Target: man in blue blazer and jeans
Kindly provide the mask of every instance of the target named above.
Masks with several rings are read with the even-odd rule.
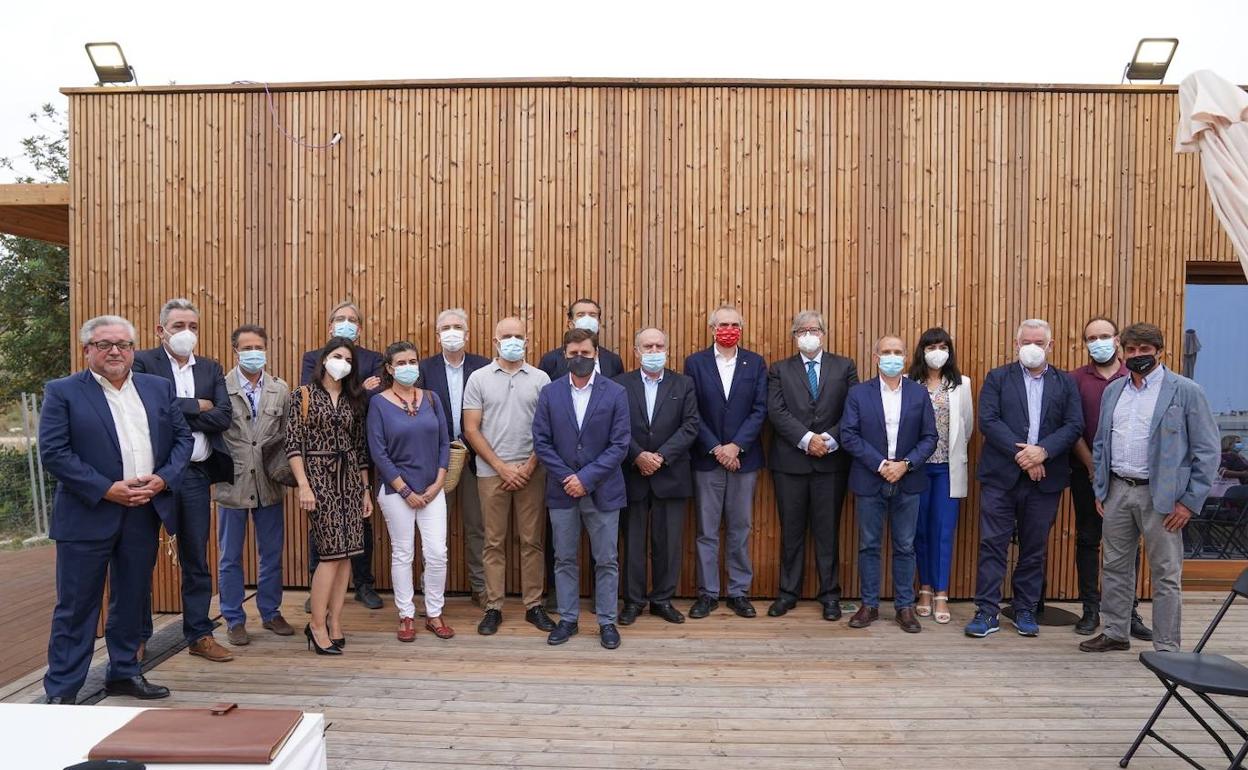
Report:
[[[1035,610],[1041,598],[1048,538],[1062,493],[1070,479],[1069,453],[1083,431],[1082,404],[1075,380],[1046,361],[1052,346],[1051,326],[1044,320],[1028,319],[1018,327],[1015,344],[1017,360],[988,372],[979,396],[979,425],[984,441],[976,473],[981,484],[980,536],[976,593],[976,615],[965,628],[966,635],[981,638],[999,630],[999,611],[1009,543],[1017,530],[1018,558],[1013,575],[1014,624],[1020,636],[1038,636]]]
[[[74,704],[90,667],[106,574],[111,582],[109,617],[104,631],[110,660],[104,688],[110,693],[146,699],[167,697],[169,689],[148,683],[141,673],[138,655],[162,519],[170,533],[177,534],[176,495],[192,452],[193,440],[171,383],[157,377],[132,372],[135,331],[125,318],[101,315],[86,322],[79,333],[88,370],[47,383],[39,430],[39,448],[44,467],[58,480],[49,536],[56,541],[57,602],[52,621],[44,686],[47,703]]]
[[[622,466],[630,445],[631,431],[625,387],[594,371],[598,337],[586,329],[573,328],[564,334],[568,373],[541,389],[533,421],[534,452],[546,470],[546,503],[549,510],[554,541],[556,590],[561,620],[547,638],[550,645],[562,644],[578,632],[579,600],[578,557],[582,526],[588,534],[595,565],[595,608],[600,628],[600,644],[610,650],[620,645],[617,621],[619,511],[628,504]]]
[[[684,374],[694,381],[700,419],[697,439],[692,453],[695,484],[697,520],[697,576],[699,597],[689,611],[689,618],[704,618],[717,608],[720,594],[719,533],[721,525],[725,526],[728,606],[741,617],[754,618],[757,612],[747,599],[753,575],[748,543],[752,522],[752,503],[759,469],[765,464],[760,435],[767,413],[767,367],[761,355],[739,347],[744,322],[736,307],[724,305],[711,312],[708,322],[715,341],[712,346],[686,358]]]
[[[885,521],[889,521],[892,540],[895,620],[904,632],[917,633],[923,630],[914,612],[914,583],[916,567],[914,545],[920,495],[930,484],[923,467],[937,445],[938,435],[934,413],[926,387],[901,376],[906,362],[906,346],[898,336],[886,335],[876,342],[873,352],[880,376],[849,388],[841,423],[841,443],[853,459],[848,482],[855,495],[859,530],[859,562],[862,604],[848,624],[853,628],[865,628],[877,619],[881,579],[881,543]]]

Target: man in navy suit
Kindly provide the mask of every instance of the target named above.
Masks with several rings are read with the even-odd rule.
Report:
[[[106,574],[111,578],[109,614],[105,634],[110,661],[105,684],[108,693],[146,699],[167,697],[169,689],[148,683],[141,674],[138,653],[156,556],[161,519],[172,534],[178,531],[174,493],[180,486],[194,443],[171,384],[158,377],[131,373],[135,332],[129,321],[117,316],[101,316],[87,321],[79,332],[88,370],[47,383],[39,430],[39,448],[44,466],[58,479],[50,535],[56,542],[57,603],[52,621],[44,686],[47,703],[73,704],[90,667]]]
[[[420,375],[419,387],[434,391],[442,404],[449,404],[451,413],[447,426],[450,440],[463,440],[462,413],[464,388],[469,376],[476,370],[489,364],[488,358],[465,352],[468,335],[468,319],[466,311],[461,308],[450,308],[439,313],[435,322],[441,353],[422,360],[419,365]],[[465,559],[473,601],[479,608],[484,606],[485,581],[482,554],[484,539],[480,500],[471,455],[463,466],[460,481],[454,493],[458,500],[458,506],[463,526]]]
[[[595,564],[595,608],[600,629],[600,645],[611,650],[621,644],[616,622],[618,591],[618,556],[619,512],[628,503],[622,468],[631,440],[627,396],[624,387],[595,372],[597,336],[585,329],[571,329],[563,336],[569,374],[551,382],[540,392],[532,427],[535,454],[546,469],[546,497],[554,538],[556,588],[561,620],[548,636],[549,645],[562,644],[578,632],[579,600],[578,557],[582,527],[587,531]]]
[[[567,309],[567,329],[579,328],[587,330],[597,336],[601,335],[602,319],[602,308],[597,301],[587,298],[580,298],[573,302]],[[625,371],[620,355],[600,345],[595,359],[594,372],[611,380]],[[562,346],[543,354],[537,367],[548,375],[552,382],[568,373],[568,359]]]
[[[717,608],[720,591],[719,554],[719,530],[723,523],[727,542],[728,606],[739,616],[751,618],[757,613],[747,598],[753,577],[748,542],[752,521],[752,503],[758,472],[765,462],[760,437],[767,412],[767,367],[761,355],[739,347],[744,321],[736,307],[724,305],[711,312],[708,322],[715,341],[711,347],[688,356],[685,362],[685,375],[694,380],[700,416],[699,430],[693,453],[698,533],[697,539],[698,597],[688,614],[692,619],[704,618]]]
[[[1069,375],[1046,363],[1052,347],[1052,329],[1045,320],[1028,319],[1019,326],[1015,343],[1018,360],[992,370],[986,377],[979,396],[979,426],[984,439],[976,473],[981,484],[980,536],[976,593],[976,615],[965,628],[966,635],[981,638],[999,630],[999,608],[1010,540],[1017,530],[1018,558],[1013,575],[1014,624],[1020,636],[1038,636],[1035,610],[1041,598],[1048,538],[1062,493],[1070,478],[1069,454],[1084,429],[1079,388]]]
[[[688,499],[693,493],[690,452],[698,431],[697,402],[692,380],[666,368],[668,335],[658,328],[648,328],[637,333],[634,344],[642,367],[616,378],[628,394],[632,436],[624,470],[629,506],[624,521],[625,554],[622,564],[625,601],[618,622],[630,626],[645,607],[647,578],[647,528],[649,524],[649,550],[653,576],[652,589],[648,596],[650,612],[672,623],[683,623],[686,619],[670,602],[677,588],[683,552],[681,547]]]
[[[862,604],[848,624],[853,628],[865,628],[878,618],[881,578],[881,540],[887,519],[892,539],[895,621],[906,633],[919,633],[922,629],[914,611],[915,552],[913,544],[916,531],[919,496],[930,484],[923,467],[939,442],[934,413],[926,387],[902,376],[906,359],[906,346],[901,338],[888,334],[877,340],[873,352],[879,376],[850,388],[841,424],[841,441],[853,460],[848,481],[855,496],[859,530],[859,563]]]
[[[331,309],[328,319],[328,337],[342,337],[355,342],[355,360],[350,375],[371,395],[382,390],[380,377],[385,357],[379,352],[363,347],[359,342],[364,320],[363,315],[357,305],[349,300],[344,300]],[[372,558],[374,543],[372,517],[364,519],[364,552],[351,558],[353,580],[355,587],[355,599],[370,609],[380,609],[383,603],[374,588],[375,578],[372,568]],[[303,353],[300,385],[310,385],[321,350],[317,348]],[[309,577],[315,572],[319,559],[311,529],[308,535],[308,561]],[[310,599],[305,604],[305,611],[310,611]]]
[[[234,464],[223,435],[231,427],[232,413],[222,367],[214,360],[195,356],[193,352],[198,340],[199,312],[188,299],[176,298],[164,303],[156,330],[161,346],[134,354],[133,371],[159,376],[173,383],[178,405],[191,430],[194,441],[190,462],[180,487],[175,493],[178,536],[177,540],[183,609],[183,633],[191,654],[216,662],[232,661],[233,655],[215,640],[209,610],[213,589],[207,552],[211,531],[211,484],[234,481]],[[145,621],[145,639],[151,636],[150,615]]]

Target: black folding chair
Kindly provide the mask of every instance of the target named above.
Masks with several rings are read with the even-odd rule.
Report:
[[[1192,652],[1166,652],[1148,651],[1140,654],[1140,662],[1159,678],[1167,691],[1128,751],[1120,761],[1119,766],[1125,768],[1146,737],[1152,737],[1195,768],[1205,768],[1158,734],[1153,727],[1171,698],[1176,699],[1219,745],[1230,761],[1229,770],[1239,770],[1248,752],[1248,732],[1226,713],[1210,696],[1248,697],[1248,667],[1222,655],[1202,653],[1203,648],[1237,597],[1248,597],[1248,568],[1238,577],[1231,591]],[[1235,731],[1245,743],[1233,754],[1230,747],[1178,691],[1180,687],[1190,690],[1203,701]]]

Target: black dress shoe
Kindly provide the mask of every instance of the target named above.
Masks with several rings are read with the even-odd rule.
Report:
[[[556,627],[555,623],[551,620],[546,611],[541,605],[536,605],[527,610],[525,616],[525,620],[530,623],[543,632],[552,632]]]
[[[141,674],[126,679],[110,680],[105,682],[105,692],[110,695],[122,695],[144,700],[167,698],[171,692],[167,687],[151,684]]]
[[[601,646],[607,649],[615,649],[619,647],[621,642],[621,638],[617,628],[614,624],[605,624],[600,627],[600,642]]]
[[[779,617],[784,615],[796,606],[796,602],[791,602],[787,601],[782,598],[778,598],[769,605],[767,613],[768,617]]]
[[[664,602],[652,602],[649,607],[650,614],[657,616],[670,623],[681,624],[685,622],[685,616],[673,606],[671,602],[666,601]]]
[[[578,624],[560,620],[557,626],[554,627],[549,634],[547,641],[549,645],[559,645],[564,643],[579,632]]]
[[[842,613],[839,601],[824,603],[822,609],[822,618],[826,621],[836,621],[841,619]]]
[[[1153,632],[1144,622],[1142,618],[1137,612],[1133,611],[1130,626],[1130,636],[1141,641],[1153,641]]]
[[[355,595],[355,599],[370,609],[374,610],[382,608],[383,604],[382,600],[371,585],[365,584],[356,588]]]
[[[718,600],[714,599],[707,595],[700,595],[691,608],[689,612],[689,617],[695,619],[705,618],[719,606]]]
[[[502,621],[502,614],[500,610],[494,609],[490,609],[485,611],[484,615],[478,626],[477,630],[480,635],[492,635],[496,633]]]
[[[639,603],[625,602],[618,619],[619,624],[626,626],[633,624],[641,613],[643,609],[643,605]]]
[[[756,610],[748,600],[744,597],[730,597],[726,603],[729,608],[740,617],[747,618],[752,618],[756,616]]]
[[[1098,606],[1085,604],[1081,616],[1074,626],[1074,632],[1079,635],[1088,636],[1093,635],[1100,622]]]
[[[71,697],[45,695],[38,703],[46,705],[75,705],[75,699]]]

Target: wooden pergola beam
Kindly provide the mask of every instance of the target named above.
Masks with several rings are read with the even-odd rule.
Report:
[[[0,184],[0,233],[35,239],[63,246],[69,246],[69,184]]]

